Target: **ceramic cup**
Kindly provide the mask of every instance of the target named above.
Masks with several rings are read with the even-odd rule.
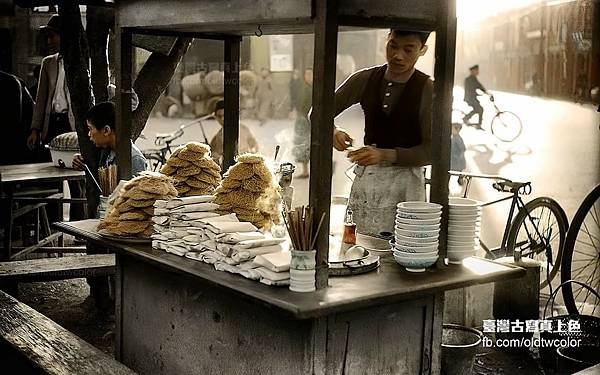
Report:
[[[108,197],[104,196],[100,196],[100,199],[97,211],[98,213],[98,217],[99,219],[103,219],[105,217],[107,208],[108,208]]]
[[[311,292],[316,290],[315,285],[315,275],[316,273],[314,269],[310,270],[304,270],[294,269],[290,268],[290,283],[289,290],[297,292]]]
[[[291,256],[290,269],[301,270],[314,270],[316,262],[315,260],[316,250],[305,251],[295,250],[291,250]]]

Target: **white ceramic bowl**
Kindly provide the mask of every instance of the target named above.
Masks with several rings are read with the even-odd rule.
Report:
[[[471,214],[467,215],[457,214],[452,214],[452,212],[449,216],[449,221],[466,221],[475,222],[480,220],[480,215],[478,214]]]
[[[454,247],[458,246],[462,247],[463,246],[467,246],[467,248],[471,247],[473,248],[477,245],[472,238],[470,241],[464,240],[466,241],[460,241],[452,239],[453,240],[449,239],[448,242],[448,246],[452,246]]]
[[[451,236],[464,236],[479,237],[480,232],[479,228],[475,228],[475,227],[468,229],[459,228],[453,227],[449,227],[448,230],[448,235]]]
[[[427,247],[436,246],[440,243],[437,239],[433,242],[429,241],[430,242],[421,241],[418,239],[410,238],[406,238],[398,236],[395,236],[393,242],[392,241],[393,244],[405,246],[410,247]]]
[[[449,214],[454,216],[459,215],[480,215],[482,210],[474,207],[465,207],[467,208],[459,207],[450,207],[449,212]]]
[[[470,257],[475,255],[475,251],[448,251],[447,255],[448,261],[449,263],[454,264],[461,264],[463,259]]]
[[[449,228],[462,229],[479,229],[480,227],[480,221],[470,221],[472,222],[466,221],[449,221],[448,226]]]
[[[479,250],[479,244],[474,242],[472,243],[461,243],[451,242],[453,243],[448,242],[448,246],[447,250],[450,251],[477,251],[478,248]]]
[[[407,271],[412,272],[424,272],[426,268],[432,266],[438,260],[438,255],[436,254],[433,256],[421,258],[417,258],[410,256],[397,255],[395,251],[394,256],[397,263],[406,268]]]
[[[453,242],[474,242],[472,241],[478,238],[475,234],[476,233],[470,234],[466,234],[466,235],[454,233],[448,233],[448,241]]]
[[[395,229],[395,234],[401,236],[413,238],[438,238],[440,229],[437,229],[429,231],[418,231],[406,230],[398,228]]]
[[[418,201],[410,201],[406,202],[401,202],[397,204],[397,209],[404,212],[417,213],[436,213],[441,212],[442,206],[438,204],[434,203]]]
[[[441,216],[433,219],[417,219],[403,218],[396,216],[395,221],[396,224],[421,225],[433,225],[437,224],[439,226],[441,220]]]
[[[468,198],[456,197],[449,197],[448,201],[450,207],[476,207],[480,206],[480,202],[476,200]]]
[[[452,247],[448,246],[447,251],[448,254],[460,253],[467,252],[472,253],[474,256],[479,249],[479,248],[472,245],[471,246],[459,247]]]
[[[396,218],[410,219],[423,220],[429,220],[436,219],[440,220],[441,216],[441,212],[435,213],[419,213],[409,212],[398,210],[397,211]]]
[[[438,230],[440,229],[440,225],[439,223],[428,225],[416,225],[401,223],[396,222],[395,228],[397,229],[413,231],[429,231]]]
[[[481,222],[481,217],[477,217],[474,219],[465,219],[461,217],[463,216],[458,215],[454,215],[451,220],[450,217],[448,223],[450,225],[470,225],[475,224],[479,225]]]
[[[438,250],[438,245],[437,243],[429,246],[408,246],[400,244],[394,244],[394,249],[405,253],[430,253],[437,252]]]
[[[448,254],[475,254],[477,251],[477,249],[458,250],[452,250],[448,249]]]
[[[429,258],[437,255],[438,251],[436,250],[427,252],[423,252],[415,253],[405,252],[394,248],[393,253],[398,256],[410,258]]]
[[[429,237],[423,238],[407,237],[402,235],[396,234],[395,235],[395,242],[398,243],[410,246],[411,245],[416,245],[423,244],[426,246],[436,243],[438,243],[438,237]]]

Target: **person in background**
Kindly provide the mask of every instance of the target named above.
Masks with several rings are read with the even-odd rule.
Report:
[[[34,104],[33,100],[23,81],[11,74],[0,71],[0,106],[0,111],[2,118],[3,141],[0,148],[0,165],[7,165],[29,163],[33,162],[33,156],[26,146],[26,140],[29,132]]]
[[[290,82],[290,108],[291,112],[290,114],[290,118],[294,118],[298,115],[299,108],[301,105],[301,94],[302,90],[303,82],[299,69],[294,69],[292,73],[292,78]]]
[[[40,154],[40,162],[52,161],[49,150],[46,150],[43,146],[49,143],[55,137],[64,133],[75,131],[75,119],[72,111],[69,91],[66,80],[63,57],[60,51],[60,37],[61,21],[60,16],[55,14],[51,16],[46,26],[39,28],[46,33],[49,50],[57,53],[45,57],[42,61],[29,137],[27,139],[27,145],[29,149]],[[85,217],[83,204],[70,204],[70,220],[81,220]],[[83,184],[79,181],[68,181],[71,197],[76,198],[83,197]],[[62,221],[64,218],[52,218]]]
[[[479,90],[491,96],[481,83],[479,81],[477,77],[479,74],[479,65],[474,65],[469,68],[470,73],[468,77],[465,78],[464,83],[464,100],[473,110],[463,118],[463,122],[467,124],[471,117],[477,114],[478,116],[478,121],[474,128],[482,130],[481,126],[483,117],[484,110],[478,99],[479,93],[476,91]]]
[[[220,100],[215,104],[214,117],[220,126],[219,130],[210,142],[211,154],[214,161],[220,165],[222,165],[224,134],[223,136],[224,114],[224,100]],[[238,151],[240,154],[248,152],[256,153],[259,150],[258,143],[247,126],[241,123],[239,124],[239,134]]]
[[[101,150],[99,166],[108,166],[117,162],[116,147],[115,104],[111,102],[102,102],[92,107],[88,112],[86,118],[89,139]],[[137,146],[132,141],[131,144],[132,175],[136,176],[141,172],[147,169],[147,161]],[[81,154],[75,154],[73,160],[73,168],[77,170],[84,170],[84,161]]]
[[[358,233],[380,237],[384,231],[393,233],[397,203],[402,201],[425,200],[425,185],[423,167],[431,163],[431,110],[433,91],[433,84],[429,76],[415,68],[416,61],[428,50],[426,43],[429,33],[392,29],[388,34],[386,42],[386,64],[361,70],[353,74],[335,91],[335,116],[356,103],[360,103],[365,115],[364,146],[352,149],[353,139],[346,130],[334,126],[333,143],[337,151],[347,150],[348,159],[357,165],[354,170],[355,175],[349,198],[349,206],[353,211]]]
[[[262,68],[261,71],[260,78],[257,83],[256,96],[258,106],[257,111],[257,118],[259,121],[261,126],[268,120],[272,117],[273,97],[273,92],[271,80],[271,72],[266,68]]]
[[[310,124],[308,117],[312,101],[313,73],[312,67],[304,70],[304,77],[298,99],[300,104],[297,107],[297,113],[294,130],[294,147],[293,152],[296,162],[302,164],[302,172],[296,178],[307,178],[309,175],[308,165],[310,158]]]
[[[458,123],[452,123],[451,148],[451,170],[461,172],[466,169],[466,162],[465,155],[466,147],[464,142],[460,134],[461,129],[462,125]],[[465,182],[463,178],[459,177],[458,180],[459,185],[461,185]]]

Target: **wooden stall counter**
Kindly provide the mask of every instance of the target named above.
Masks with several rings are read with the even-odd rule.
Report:
[[[523,269],[476,258],[467,259],[464,265],[430,270],[421,274],[407,273],[390,257],[383,257],[380,269],[367,274],[329,279],[329,288],[310,293],[294,293],[283,287],[272,287],[235,275],[215,270],[213,266],[152,249],[149,244],[126,244],[104,239],[96,233],[97,220],[55,224],[60,230],[114,250],[117,254],[116,321],[116,353],[127,366],[142,374],[195,373],[215,374],[232,373],[290,374],[439,373],[443,302],[444,291],[467,286],[523,276]]]

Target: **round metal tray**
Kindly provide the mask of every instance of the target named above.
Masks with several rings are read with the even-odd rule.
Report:
[[[380,257],[375,255],[369,255],[356,260],[347,261],[339,262],[329,262],[329,276],[347,276],[360,274],[369,272],[374,270],[378,268],[380,264]]]

